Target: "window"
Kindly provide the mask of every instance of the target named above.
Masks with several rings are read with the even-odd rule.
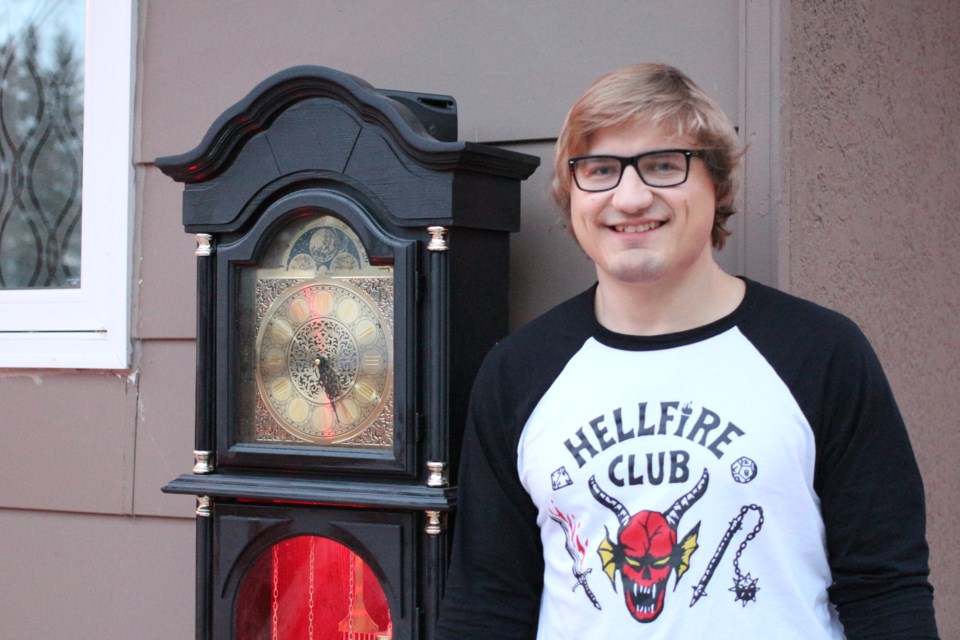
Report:
[[[48,254],[58,254],[39,268],[31,263],[29,275],[6,270],[9,276],[0,292],[0,367],[21,368],[41,367],[118,369],[129,366],[129,327],[133,177],[132,157],[133,53],[134,14],[132,1],[90,0],[86,3],[83,71],[82,188],[77,234],[70,232],[70,223],[61,224]],[[67,14],[63,0],[25,0],[11,3],[0,18],[13,17],[18,5],[28,5],[27,13],[39,17]],[[68,156],[59,170],[63,172],[65,184],[74,180]],[[69,149],[66,127],[49,130]],[[61,195],[58,205],[63,213],[70,208],[69,195]],[[50,182],[37,178],[34,193],[49,189]],[[31,275],[39,269],[49,274],[40,279]]]

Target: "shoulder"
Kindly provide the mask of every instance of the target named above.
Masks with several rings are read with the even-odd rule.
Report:
[[[490,363],[525,370],[535,369],[552,361],[568,359],[596,331],[596,324],[593,309],[594,288],[590,288],[553,308],[497,343],[486,358]]]
[[[823,327],[842,328],[856,327],[851,320],[839,312],[811,301],[754,281],[747,280],[747,301],[751,312],[763,314],[766,318],[803,320],[812,323],[813,328],[818,329]]]
[[[737,324],[741,333],[761,354],[791,390],[814,425],[817,421],[825,403],[834,403],[857,396],[867,388],[884,388],[886,383],[881,364],[867,338],[854,322],[837,311],[754,282],[749,282],[743,313]]]
[[[547,390],[570,360],[595,331],[596,323],[593,312],[593,289],[591,288],[557,306],[497,343],[486,356],[474,383],[472,403],[476,412],[491,412],[500,419],[513,424],[519,428]]]
[[[749,304],[737,326],[742,334],[760,353],[790,390],[805,415],[820,444],[825,437],[839,437],[848,431],[840,426],[854,424],[854,417],[848,414],[860,407],[884,407],[890,416],[894,414],[894,401],[880,361],[864,333],[853,321],[840,313],[809,301],[751,282],[748,287]]]
[[[871,350],[864,334],[854,322],[843,314],[813,302],[753,281],[747,281],[747,293],[738,325],[743,333],[765,354],[789,351],[794,355],[808,351],[814,351],[825,354],[838,350],[843,351]]]

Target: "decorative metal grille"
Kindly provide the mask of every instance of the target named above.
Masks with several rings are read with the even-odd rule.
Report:
[[[13,16],[0,14],[0,20],[7,18],[5,39],[0,47],[0,289],[80,287],[81,196],[83,88],[83,42],[71,31],[53,24],[51,10],[62,3],[30,0],[32,8],[20,29],[8,22]],[[25,6],[15,2],[12,7]]]

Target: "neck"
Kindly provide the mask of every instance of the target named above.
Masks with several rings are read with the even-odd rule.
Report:
[[[638,283],[626,283],[599,279],[595,302],[595,311],[600,324],[614,332],[630,335],[662,335],[696,328],[710,323],[732,313],[742,301],[745,290],[745,282],[726,273],[714,264],[714,268],[676,282],[659,281]]]

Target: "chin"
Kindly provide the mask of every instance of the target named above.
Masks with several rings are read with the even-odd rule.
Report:
[[[641,285],[660,281],[667,277],[669,270],[666,265],[655,263],[647,262],[643,264],[637,264],[613,266],[607,272],[612,279],[618,282]]]

